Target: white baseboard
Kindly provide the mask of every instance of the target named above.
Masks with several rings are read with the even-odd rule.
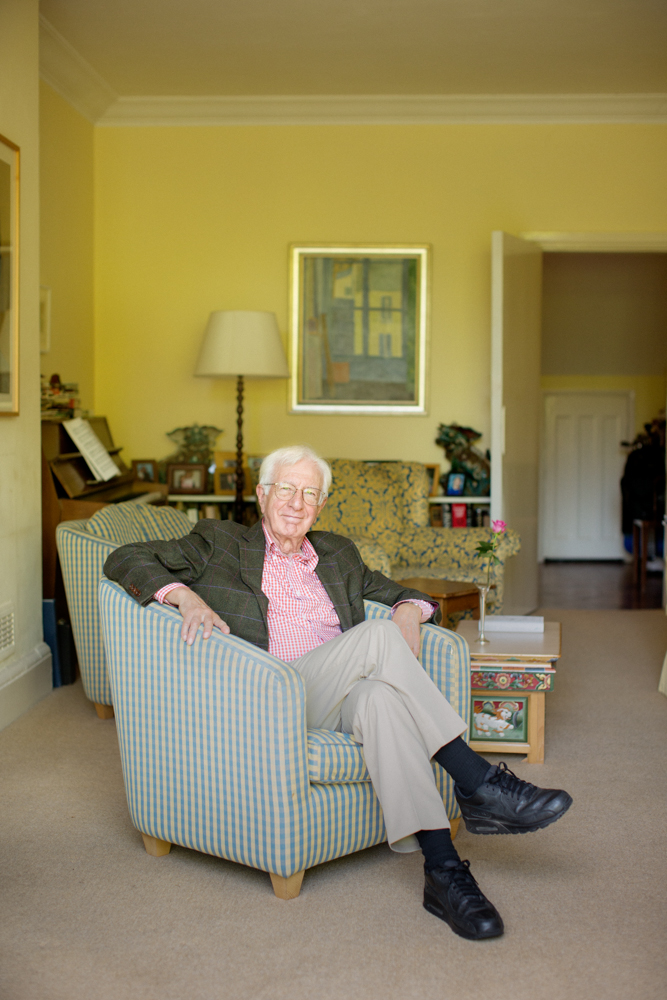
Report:
[[[12,660],[0,669],[0,729],[4,728],[31,708],[52,690],[52,662],[51,653],[48,646],[42,642],[18,660]]]

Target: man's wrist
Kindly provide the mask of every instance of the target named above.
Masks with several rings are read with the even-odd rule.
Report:
[[[417,599],[406,599],[396,603],[391,610],[392,617],[397,609],[402,605],[409,604],[417,607],[420,612],[420,624],[428,621],[438,609],[439,605],[434,603]]]
[[[162,604],[166,603],[174,606],[171,601],[167,600],[168,594],[178,588],[185,587],[188,589],[184,583],[174,582],[159,589],[154,595],[154,599]]]

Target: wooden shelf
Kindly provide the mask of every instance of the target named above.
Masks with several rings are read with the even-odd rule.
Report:
[[[233,503],[235,500],[235,494],[168,494],[167,499],[170,502],[213,503],[217,502],[224,503]],[[244,495],[244,502],[255,502],[258,498],[254,495]]]
[[[453,496],[437,496],[435,497],[429,497],[428,500],[429,504],[459,503],[472,504],[491,504],[491,497]]]

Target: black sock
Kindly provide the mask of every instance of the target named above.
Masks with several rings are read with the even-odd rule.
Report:
[[[437,867],[441,867],[448,861],[459,861],[460,859],[451,839],[450,829],[437,829],[435,830],[425,830],[417,832],[416,836],[425,859],[425,869],[429,871]]]
[[[461,738],[459,737],[446,744],[437,751],[433,758],[450,774],[463,794],[467,796],[472,794],[484,781],[491,767],[486,760],[472,750]]]

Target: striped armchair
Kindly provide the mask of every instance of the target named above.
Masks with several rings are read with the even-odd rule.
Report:
[[[100,625],[97,590],[107,556],[120,545],[156,539],[173,539],[182,537],[193,528],[186,515],[170,507],[159,507],[129,502],[105,507],[97,512],[90,519],[61,522],[57,527],[56,540],[62,571],[81,676],[85,694],[94,704],[100,718],[112,718],[114,714],[110,687],[108,680]]]
[[[99,588],[100,611],[129,811],[150,855],[165,855],[173,843],[269,872],[276,895],[286,900],[298,896],[305,869],[386,840],[382,813],[367,772],[361,748],[348,734],[306,728],[305,693],[301,677],[291,666],[243,640],[216,632],[205,642],[198,636],[191,648],[180,640],[181,618],[175,609],[154,603],[142,608],[116,584],[103,578]],[[461,637],[440,627],[422,627],[421,663],[459,714],[467,718],[470,684],[468,647]],[[450,780],[437,764],[433,767],[454,831],[460,815]],[[367,601],[366,618],[389,616],[389,608]]]

